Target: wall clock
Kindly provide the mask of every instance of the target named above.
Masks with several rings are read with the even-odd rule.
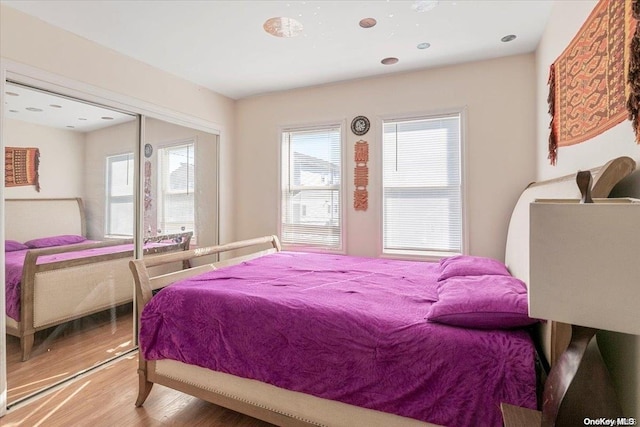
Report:
[[[366,116],[356,116],[352,121],[351,125],[351,129],[354,134],[359,136],[363,135],[367,133],[370,127],[370,123]]]
[[[146,158],[152,157],[151,156],[153,152],[153,148],[151,144],[147,143],[144,147],[144,154]]]

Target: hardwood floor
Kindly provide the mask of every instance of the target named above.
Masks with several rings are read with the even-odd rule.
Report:
[[[33,350],[29,360],[22,362],[19,340],[15,337],[7,335],[7,366],[8,400],[10,404],[86,369],[96,366],[117,355],[125,353],[133,348],[133,329],[131,305],[125,305],[112,310],[108,310],[51,328],[36,333]]]
[[[129,427],[139,426],[144,427],[164,426],[215,427],[272,427],[272,425],[209,403],[159,385],[155,385],[143,407],[137,409],[134,404],[137,394],[137,353],[133,353],[77,380],[34,401],[11,410],[6,416],[0,419],[0,425],[8,427],[26,426],[37,427],[77,426],[108,427],[116,426]]]

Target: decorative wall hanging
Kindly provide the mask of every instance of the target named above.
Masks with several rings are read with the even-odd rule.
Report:
[[[354,208],[357,212],[359,210],[366,211],[368,207],[368,192],[366,188],[368,184],[368,170],[367,163],[369,159],[369,149],[368,142],[362,140],[355,142],[354,151],[355,168],[354,171],[354,184],[355,188],[354,193]]]
[[[39,148],[11,147],[5,147],[5,187],[9,187],[33,185],[36,187],[36,191],[40,191],[38,167],[39,167]]]
[[[370,123],[367,117],[363,116],[357,116],[352,120],[351,127],[352,132],[356,135],[361,136],[367,133],[370,127]]]
[[[636,24],[635,32],[631,40],[629,49],[630,53],[627,81],[629,88],[629,96],[627,102],[627,107],[629,115],[629,121],[631,119],[636,141],[639,145],[640,143],[640,54],[640,25],[637,24],[640,19],[640,0],[634,0],[632,7],[632,17]]]
[[[609,129],[624,120],[629,115],[625,107],[629,88],[626,84],[625,71],[630,58],[629,46],[636,24],[631,12],[632,2],[616,0],[600,0],[577,34],[569,45],[550,67],[549,84],[549,112],[551,116],[548,157],[552,165],[556,164],[558,147],[573,145],[587,140]]]
[[[152,191],[151,174],[152,164],[150,160],[146,160],[144,166],[144,206],[145,212],[150,212],[152,205],[152,200],[151,189]]]

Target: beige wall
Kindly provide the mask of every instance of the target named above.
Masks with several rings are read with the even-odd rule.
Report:
[[[347,253],[353,255],[375,256],[380,253],[381,230],[380,219],[380,155],[382,118],[391,116],[434,113],[447,109],[466,108],[466,145],[467,201],[469,232],[469,253],[503,258],[508,218],[520,192],[534,178],[535,116],[535,71],[533,54],[454,66],[277,93],[240,100],[237,106],[237,201],[236,208],[238,236],[243,238],[276,233],[278,224],[279,130],[282,126],[343,121],[346,125],[346,187],[347,194],[346,243]],[[371,119],[371,130],[362,138],[370,142],[370,165],[369,210],[357,213],[353,208],[353,145],[360,138],[352,134],[348,127],[352,118],[363,114]]]
[[[561,54],[588,16],[597,2],[596,0],[586,1],[554,1],[552,14],[536,53],[537,111],[537,140],[536,145],[537,179],[545,179],[556,176],[574,173],[578,170],[600,165],[614,157],[625,155],[640,161],[640,146],[635,144],[633,131],[629,121],[625,121],[608,131],[587,142],[559,149],[557,166],[550,166],[547,157],[547,144],[549,132],[549,120],[547,99],[548,91],[547,81],[550,64]],[[603,354],[612,373],[626,416],[637,418],[640,414],[640,337],[631,335],[612,333],[600,333],[598,337]]]
[[[17,147],[35,147],[39,149],[40,155],[39,172],[40,192],[36,191],[35,186],[10,187],[5,189],[5,198],[40,198],[81,197],[83,192],[84,154],[84,137],[82,133],[37,125],[13,119],[6,119],[4,125],[5,145]]]
[[[220,180],[226,183],[220,190],[220,241],[225,242],[234,240],[234,222],[233,207],[234,199],[233,146],[235,122],[235,101],[199,86],[65,31],[59,29],[4,5],[0,5],[0,56],[5,59],[32,67],[52,75],[104,90],[117,96],[122,95],[141,103],[161,109],[164,114],[213,123],[220,132]]]

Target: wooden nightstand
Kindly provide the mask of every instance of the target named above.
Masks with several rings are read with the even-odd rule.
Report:
[[[520,407],[504,403],[501,403],[501,409],[503,417],[503,422],[505,427],[540,427],[541,425],[542,415],[540,411]]]

